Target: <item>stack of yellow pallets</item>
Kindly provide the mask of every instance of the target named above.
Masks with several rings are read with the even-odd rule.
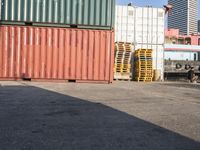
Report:
[[[115,59],[114,74],[115,76],[114,77],[115,79],[119,79],[120,81],[120,79],[124,80],[122,79],[130,80],[131,64],[132,47],[132,44],[130,43],[118,42],[116,43],[115,44]]]
[[[134,56],[135,62],[135,77],[136,81],[141,82],[139,81],[146,82],[152,82],[153,78],[153,67],[152,54],[152,50],[150,49],[140,49],[136,51],[135,52]]]

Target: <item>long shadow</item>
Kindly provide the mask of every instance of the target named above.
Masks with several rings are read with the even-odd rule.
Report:
[[[9,87],[0,87],[0,149],[3,150],[200,150],[200,143],[188,138],[150,123],[135,117],[98,103],[93,103],[88,101],[52,92],[34,87],[13,86]]]

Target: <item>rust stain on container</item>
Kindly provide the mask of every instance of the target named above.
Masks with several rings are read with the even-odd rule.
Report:
[[[94,30],[80,29],[58,28],[36,27],[12,26],[0,26],[0,80],[13,79],[11,80],[17,79],[28,78],[38,80],[77,80],[83,82],[92,82],[90,81],[101,82],[103,81],[111,83],[113,79],[114,39],[114,32],[107,30]]]

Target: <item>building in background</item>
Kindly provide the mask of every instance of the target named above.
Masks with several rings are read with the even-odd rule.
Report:
[[[172,5],[173,5],[173,7],[171,13],[169,14],[168,21],[168,28],[171,28],[180,29],[180,33],[188,35],[193,34],[197,34],[197,30],[198,10],[198,0],[168,0],[168,3]]]
[[[200,20],[198,20],[198,31],[200,34]]]
[[[187,60],[192,61],[196,61],[200,60],[199,54],[200,52],[200,36],[194,35],[188,35],[190,36],[180,34],[179,29],[168,29],[166,30],[165,31],[165,60],[182,60],[186,61]]]
[[[200,46],[190,45],[180,45],[182,44],[176,45],[175,44],[173,45],[165,44],[165,60],[170,60],[174,61],[172,60],[181,61],[179,60],[184,61],[196,61],[200,60],[199,56],[200,50]]]
[[[165,30],[165,44],[174,44],[189,45],[197,45],[195,46],[199,45],[200,47],[200,36],[196,35],[182,35],[179,30],[180,29],[169,29]]]
[[[182,35],[179,33],[179,29],[169,29],[165,30],[165,49],[164,53],[165,63],[165,78],[169,79],[169,77],[177,77],[175,78],[187,77],[187,71],[191,68],[189,67],[193,67],[195,68],[195,72],[199,72],[200,66],[200,36],[196,35]]]

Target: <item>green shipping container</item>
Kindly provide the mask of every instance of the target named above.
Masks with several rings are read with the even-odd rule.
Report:
[[[0,10],[0,20],[1,24],[4,23],[18,24],[21,23],[29,23],[54,24],[54,26],[61,25],[81,26],[85,26],[93,28],[106,29],[113,29],[114,25],[115,11],[115,0],[0,0],[1,5]]]

